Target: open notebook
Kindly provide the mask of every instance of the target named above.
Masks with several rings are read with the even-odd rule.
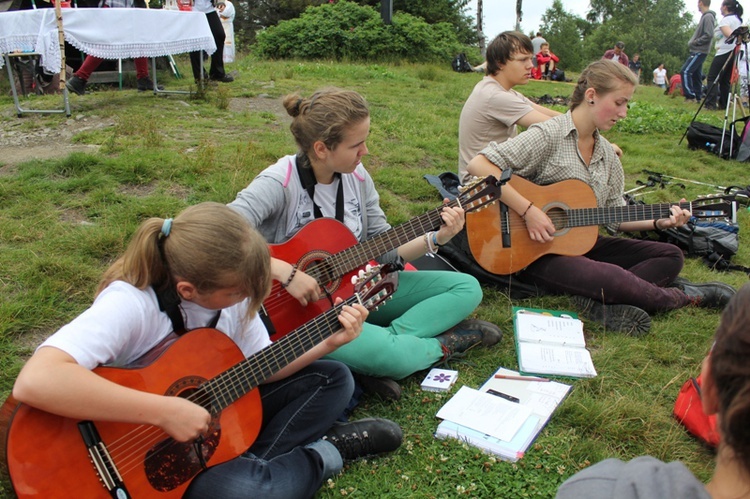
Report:
[[[582,322],[573,313],[547,310],[513,307],[514,331],[520,372],[529,374],[556,375],[574,377],[593,377],[597,375],[590,353],[586,348]]]

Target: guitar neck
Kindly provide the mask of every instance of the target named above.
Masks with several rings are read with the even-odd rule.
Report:
[[[645,205],[630,205],[614,207],[598,208],[585,208],[565,210],[567,217],[567,227],[577,227],[647,220],[669,217],[671,208],[675,203],[663,203],[665,204]],[[682,202],[678,205],[684,209],[692,210],[692,202]]]
[[[354,269],[360,267],[376,257],[394,249],[432,230],[439,228],[442,221],[440,214],[442,206],[377,235],[363,242],[330,256],[325,260],[326,270],[330,275],[323,277],[322,282],[332,281]],[[454,200],[449,206],[456,205]]]
[[[306,352],[341,328],[338,316],[343,306],[356,303],[359,298],[355,295],[324,313],[260,351],[203,384],[200,389],[208,393],[212,402],[210,410],[212,414],[218,413]]]

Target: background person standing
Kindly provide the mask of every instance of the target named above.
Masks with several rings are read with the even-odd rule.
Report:
[[[629,67],[629,59],[624,50],[625,43],[619,40],[615,45],[613,49],[607,50],[602,57],[602,59],[610,59],[614,61]]]
[[[714,12],[709,9],[711,0],[698,0],[698,8],[701,13],[701,17],[693,35],[689,41],[688,46],[690,54],[683,65],[680,71],[682,82],[682,87],[686,102],[691,102],[700,101],[702,97],[702,66],[710,50],[713,37],[713,33],[716,26],[716,16]]]

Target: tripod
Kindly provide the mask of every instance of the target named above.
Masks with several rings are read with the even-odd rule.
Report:
[[[682,143],[686,136],[690,127],[696,119],[698,115],[705,105],[707,99],[716,85],[721,81],[727,71],[733,72],[735,68],[739,68],[739,62],[742,45],[744,47],[746,70],[748,65],[747,56],[747,42],[749,41],[748,28],[741,26],[734,31],[727,41],[729,43],[734,42],[735,44],[731,56],[726,58],[722,67],[715,78],[710,84],[703,99],[700,104],[688,127],[685,131],[678,144]],[[734,103],[733,114],[733,119],[730,129],[731,129],[729,153],[728,157],[732,157],[735,121],[737,102],[737,97],[730,86],[730,94],[725,107],[725,111],[721,142],[718,151],[719,157],[724,157],[724,144],[726,136],[729,113],[730,103]],[[744,117],[744,111],[741,107],[742,113]]]

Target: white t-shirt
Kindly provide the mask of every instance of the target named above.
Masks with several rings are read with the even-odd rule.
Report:
[[[152,288],[141,290],[123,281],[115,281],[99,294],[92,305],[84,312],[62,328],[40,345],[56,347],[72,356],[77,363],[89,369],[102,365],[125,366],[140,358],[174,330],[166,313],[160,311],[156,295]],[[258,351],[271,343],[266,329],[258,315],[250,319],[245,318],[248,299],[222,311],[216,328],[231,337],[246,357]],[[183,301],[180,306],[187,330],[205,327],[214,319],[217,311],[206,309],[188,301]]]
[[[666,84],[666,77],[667,73],[666,69],[662,69],[656,68],[653,72],[654,77],[654,81],[657,85],[661,85]]]
[[[716,53],[715,55],[722,55],[732,51],[735,47],[735,43],[726,43],[727,37],[725,37],[721,29],[724,25],[730,28],[730,32],[734,32],[741,24],[740,19],[733,13],[722,18],[715,28],[714,32]]]

